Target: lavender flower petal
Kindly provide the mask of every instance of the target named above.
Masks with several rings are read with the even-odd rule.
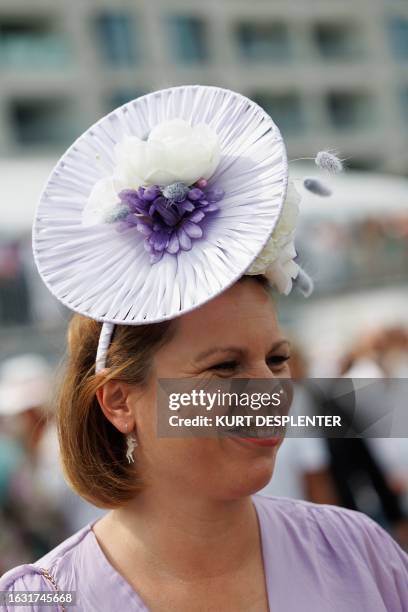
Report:
[[[186,212],[191,212],[195,210],[195,206],[192,202],[187,199],[182,202],[177,204],[177,208],[180,214],[181,215],[182,215]]]
[[[139,198],[138,193],[134,190],[122,190],[119,194],[120,201],[127,205],[132,212],[142,213],[146,212],[146,204]]]
[[[150,224],[147,223],[142,221],[139,221],[136,226],[136,229],[146,237],[150,237],[151,233],[152,235],[153,230]]]
[[[149,202],[154,201],[160,194],[160,188],[156,184],[145,189],[143,196],[143,199]]]
[[[192,201],[200,200],[204,195],[204,193],[201,189],[197,188],[192,188],[188,193],[188,198]]]
[[[156,262],[160,261],[163,256],[163,251],[157,251],[153,250],[150,255],[150,263],[153,264],[158,263]]]
[[[128,214],[124,220],[128,227],[134,227],[139,223],[140,219],[140,218],[135,216],[135,215],[131,213],[129,214]]]
[[[210,203],[203,208],[202,209],[204,213],[214,212],[219,210],[219,206],[218,205],[214,203]]]
[[[193,222],[188,220],[183,222],[182,226],[181,226],[185,233],[191,238],[201,238],[203,233],[201,227],[195,223],[193,223]]]
[[[223,189],[219,188],[214,188],[209,190],[208,190],[205,195],[207,200],[212,203],[220,201],[224,196],[225,195],[225,191]]]
[[[180,246],[178,237],[176,232],[173,232],[170,238],[169,242],[167,246],[166,251],[171,254],[175,254],[180,250]]]
[[[201,209],[196,209],[198,210],[193,211],[187,218],[191,221],[195,223],[199,223],[205,216],[205,212]]]
[[[179,241],[180,247],[183,250],[190,250],[192,246],[192,242],[191,239],[183,229],[184,228],[179,228],[179,229],[177,233]]]
[[[167,247],[169,240],[169,236],[168,232],[161,230],[163,231],[153,232],[152,233],[149,239],[150,243],[156,251],[163,251]]]

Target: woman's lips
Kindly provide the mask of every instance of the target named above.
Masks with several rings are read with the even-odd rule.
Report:
[[[240,438],[255,445],[266,447],[272,447],[277,446],[280,442],[282,440],[278,437],[268,438],[257,438],[251,437],[253,438]]]
[[[263,438],[238,436],[228,436],[233,440],[246,446],[271,447],[275,447],[279,445],[283,438],[281,436],[267,437]]]
[[[279,445],[283,439],[284,435],[284,431],[272,431],[246,427],[248,428],[232,428],[226,433],[232,438],[239,442],[243,443],[246,446],[271,447],[275,447]]]

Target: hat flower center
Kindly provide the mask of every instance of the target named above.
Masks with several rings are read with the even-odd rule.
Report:
[[[203,237],[203,223],[212,214],[219,210],[218,202],[224,197],[224,191],[219,188],[208,188],[208,180],[201,178],[190,186],[180,181],[171,184],[163,188],[158,185],[154,185],[147,187],[140,187],[136,190],[129,189],[123,190],[119,193],[122,213],[118,221],[118,231],[124,231],[130,227],[135,227],[145,238],[145,247],[150,255],[150,262],[155,263],[160,260],[165,252],[175,255],[181,250],[190,250],[194,240]]]

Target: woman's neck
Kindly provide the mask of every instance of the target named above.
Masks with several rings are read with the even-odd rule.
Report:
[[[234,574],[250,564],[259,553],[259,528],[255,508],[250,497],[233,500],[209,500],[189,495],[185,497],[164,495],[151,489],[146,489],[134,500],[123,507],[113,511],[106,516],[105,533],[110,533],[114,559],[122,558],[125,566],[136,567],[141,561],[157,573],[188,581],[201,580],[224,574]]]

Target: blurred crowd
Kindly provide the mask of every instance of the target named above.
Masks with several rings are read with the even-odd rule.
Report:
[[[3,328],[32,325],[40,325],[49,327],[61,325],[61,314],[63,310],[58,301],[53,298],[39,280],[32,254],[31,235],[27,234],[15,236],[4,236],[0,235],[0,332]],[[2,351],[0,346],[0,356]]]
[[[344,355],[340,362],[340,370],[339,374],[351,377],[368,378],[408,378],[408,330],[403,326],[399,325],[385,328],[374,329],[362,334]]]
[[[101,512],[76,496],[65,483],[59,463],[58,441],[54,417],[51,410],[55,370],[38,354],[25,354],[6,359],[0,365],[0,574],[15,565],[35,560],[91,520],[95,519]],[[304,499],[319,503],[333,503],[367,513],[393,534],[402,546],[408,549],[408,438],[335,439],[287,437],[279,450],[274,476],[262,493]],[[368,378],[405,377],[408,371],[408,329],[400,327],[378,329],[361,335],[339,360],[338,377]],[[308,358],[295,346],[291,359],[291,373],[293,378],[306,380],[309,372]],[[308,391],[306,386],[295,395],[296,400],[291,411],[312,409],[319,398]]]
[[[63,477],[59,462],[58,441],[54,418],[51,408],[55,372],[41,356],[34,354],[25,354],[8,359],[0,365],[0,575],[8,569],[16,565],[30,562],[41,556],[98,515],[100,511],[83,501],[70,490]]]
[[[396,538],[402,547],[408,550],[408,437],[389,437],[324,438],[316,437],[310,438],[286,437],[279,451],[272,481],[264,488],[263,493],[305,499],[318,503],[335,504],[365,513],[378,522]],[[406,379],[408,375],[408,329],[401,326],[379,328],[361,334],[343,355],[339,355],[337,376],[365,384],[370,379]],[[306,380],[309,373],[308,360],[299,347],[293,347],[291,359],[291,374],[300,387],[295,394],[291,412],[316,413],[318,404],[328,400],[316,394],[314,387],[307,384],[299,385],[300,381]],[[386,402],[392,395],[378,397],[367,395],[373,403],[366,407],[370,411],[383,411],[388,409]],[[344,409],[339,401],[332,408],[335,414],[341,414]],[[407,400],[403,397],[404,409]]]
[[[345,289],[368,287],[377,285],[384,286],[405,281],[408,267],[408,218],[405,212],[352,219],[347,217],[341,220],[332,219],[323,221],[321,217],[306,216],[304,221],[305,229],[299,232],[297,245],[311,272],[318,270],[316,291],[320,294],[331,292],[338,292]]]

